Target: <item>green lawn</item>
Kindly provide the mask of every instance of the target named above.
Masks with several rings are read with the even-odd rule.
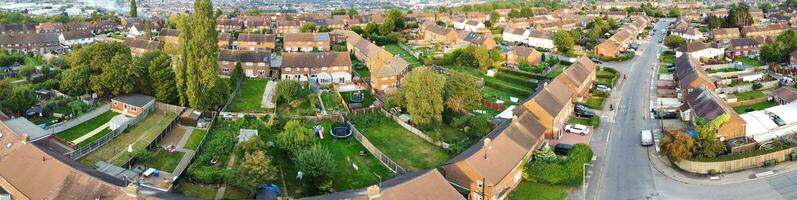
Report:
[[[359,91],[364,95],[364,98],[362,103],[362,107],[368,107],[372,105],[375,100],[374,96],[367,90],[363,90]],[[351,91],[347,92],[340,92],[341,96],[348,105],[352,105],[351,96],[356,92],[354,91]]]
[[[106,128],[105,129],[87,139],[77,144],[79,146],[77,147],[82,147],[88,145],[97,140],[110,133],[112,129]]]
[[[153,110],[147,117],[136,124],[127,128],[126,132],[121,134],[100,148],[78,160],[88,166],[92,166],[98,161],[107,161],[115,165],[121,165],[129,161],[133,154],[127,152],[128,145],[133,143],[133,153],[142,150],[160,134],[179,113],[173,112],[164,112],[157,110]],[[112,159],[112,158],[119,155],[116,159]]]
[[[504,79],[500,79],[496,77],[492,77],[488,76],[483,72],[479,70],[470,68],[462,67],[448,66],[447,68],[453,71],[479,78],[482,78],[485,82],[485,86],[501,91],[509,96],[518,97],[516,98],[523,99],[532,94],[536,88],[536,86],[532,86],[529,81],[529,85],[519,85],[506,79],[513,77],[519,77],[514,75],[506,73],[503,73]],[[486,94],[482,93],[483,97]]]
[[[768,101],[766,102],[765,102],[754,104],[747,106],[741,106],[733,107],[734,111],[735,111],[739,114],[744,114],[748,108],[752,108],[754,110],[752,111],[757,111],[765,109],[771,107],[776,106],[775,102]]]
[[[324,107],[329,111],[343,110],[342,109],[342,105],[340,99],[335,93],[331,92],[324,92],[321,94],[321,98],[323,101]]]
[[[743,70],[739,69],[733,67],[730,67],[726,68],[716,68],[708,69],[705,71],[709,74],[717,73],[730,72],[734,72],[741,71]]]
[[[737,101],[742,101],[749,100],[762,97],[764,97],[768,96],[761,91],[755,90],[754,91],[742,92],[734,94],[737,98]]]
[[[661,64],[659,68],[659,74],[672,74],[668,71],[668,67],[667,64]]]
[[[505,101],[504,105],[512,105],[516,104],[510,101],[510,97],[511,97],[515,96],[508,93],[488,86],[485,86],[480,89],[480,91],[482,98],[488,101],[495,102],[499,99]]]
[[[167,151],[160,149],[153,154],[151,158],[148,162],[149,162],[150,167],[163,171],[173,173],[175,169],[179,163],[182,159],[185,152],[180,152],[170,153]]]
[[[242,83],[238,92],[234,98],[230,106],[229,110],[232,112],[252,112],[265,111],[261,106],[261,102],[265,88],[266,84],[269,80],[255,79],[245,79]]]
[[[223,199],[250,199],[253,197],[247,193],[247,192],[237,188],[233,187],[227,187],[224,194]]]
[[[603,103],[605,99],[604,97],[592,96],[585,102],[585,106],[589,107],[589,108],[598,110],[602,110],[603,106]]]
[[[741,62],[746,65],[753,66],[761,66],[765,65],[763,62],[757,59],[750,58],[746,57],[737,57],[736,60],[737,62]]]
[[[510,193],[508,197],[509,200],[562,200],[566,198],[567,194],[567,188],[563,186],[548,185],[526,181],[524,181],[519,184],[515,190]]]
[[[350,119],[361,133],[368,138],[368,140],[385,154],[401,166],[408,170],[418,171],[418,170],[434,168],[439,166],[451,157],[442,148],[429,143],[405,129],[391,119],[378,113],[366,113],[350,116]]]
[[[76,139],[96,129],[111,120],[115,116],[120,114],[110,110],[98,116],[78,125],[57,134],[56,136],[63,139],[67,141],[71,141]]]
[[[24,60],[25,65],[32,66],[36,66],[43,65],[45,62],[39,57],[33,58],[35,57],[30,56],[26,56],[25,55]]]
[[[549,71],[546,75],[545,73],[545,77],[550,78],[548,79],[552,79],[554,78],[563,72],[567,66],[565,65],[556,65],[554,70]]]
[[[666,51],[662,53],[660,57],[660,61],[663,63],[674,63],[676,59],[675,57],[675,53],[672,51]]]
[[[182,194],[186,196],[194,197],[204,199],[214,199],[218,188],[214,186],[205,185],[189,183],[189,182],[185,180],[181,181],[174,191],[177,193]]]
[[[569,119],[569,123],[572,124],[579,124],[588,126],[592,126],[593,128],[597,128],[600,124],[600,118],[599,116],[595,116],[591,118],[585,118],[574,116],[573,116]]]
[[[192,129],[194,130],[190,132],[190,137],[183,148],[187,149],[196,150],[201,143],[203,138],[207,134],[207,130],[199,129]]]
[[[415,67],[423,64],[416,58],[396,44],[389,44],[384,46],[384,49],[391,53],[395,55],[399,55],[400,56],[409,63],[411,67]]]
[[[370,78],[370,70],[360,61],[354,56],[350,56],[351,58],[353,69],[353,70],[357,72],[362,79]]]

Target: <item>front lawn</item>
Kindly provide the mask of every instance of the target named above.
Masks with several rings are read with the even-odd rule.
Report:
[[[767,102],[763,102],[750,105],[746,106],[739,106],[733,107],[734,111],[738,113],[739,114],[743,114],[748,112],[747,110],[753,109],[751,110],[753,111],[757,111],[772,107],[778,105],[773,101],[765,101]]]
[[[85,140],[77,144],[78,147],[82,147],[88,145],[97,140],[110,133],[112,129],[106,128],[92,136]]]
[[[562,200],[566,198],[567,194],[567,188],[563,186],[542,184],[529,181],[522,181],[515,189],[515,190],[510,193],[508,197],[509,200]]]
[[[585,106],[586,106],[589,108],[597,110],[602,110],[604,99],[605,101],[605,97],[592,96],[585,102]]]
[[[198,184],[191,183],[187,181],[181,181],[174,191],[177,193],[182,194],[186,196],[195,197],[203,199],[214,199],[218,188],[214,186]]]
[[[742,101],[754,99],[762,97],[766,97],[766,93],[765,95],[762,91],[754,90],[755,91],[742,92],[734,94],[737,98],[737,101]]]
[[[56,134],[56,136],[67,141],[72,141],[94,130],[103,125],[111,120],[115,116],[120,114],[110,110],[100,115],[85,122]]]
[[[666,64],[661,64],[659,67],[659,74],[671,74],[671,73],[668,69],[668,65]]]
[[[384,46],[384,49],[389,52],[395,55],[398,55],[410,64],[410,67],[414,67],[422,65],[422,63],[416,58],[408,52],[401,48],[399,45],[395,44],[389,44]]]
[[[148,163],[151,167],[163,171],[173,173],[175,169],[179,163],[182,159],[185,153],[183,152],[177,152],[171,153],[162,149],[160,149],[154,153]]]
[[[737,62],[741,62],[745,65],[752,66],[761,66],[765,65],[763,62],[757,59],[755,59],[747,57],[737,57],[736,60]]]
[[[196,150],[201,143],[203,138],[207,134],[207,130],[201,129],[192,129],[194,130],[189,133],[191,134],[188,140],[184,146],[183,148],[186,149]]]
[[[379,113],[364,113],[350,116],[350,120],[365,137],[385,154],[401,166],[408,170],[416,171],[438,167],[451,157],[444,149],[443,149],[424,140],[405,129],[391,119]]]
[[[230,106],[229,110],[232,112],[253,112],[263,111],[265,110],[261,107],[261,103],[265,89],[268,80],[258,79],[244,79],[239,89]]]
[[[574,116],[572,116],[569,121],[570,124],[579,124],[588,126],[592,126],[593,128],[597,128],[600,124],[600,117],[598,116],[594,116],[591,118],[585,118]]]
[[[660,57],[660,62],[665,63],[674,63],[676,59],[674,51],[666,51],[662,53]]]

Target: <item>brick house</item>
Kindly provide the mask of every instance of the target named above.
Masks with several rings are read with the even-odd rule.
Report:
[[[585,102],[589,96],[589,92],[597,76],[597,66],[590,60],[586,57],[582,56],[574,63],[566,69],[559,75],[554,78],[562,80],[569,89],[573,95],[571,99],[575,102]]]
[[[118,25],[115,21],[111,20],[101,20],[103,21],[98,21],[94,23],[94,32],[97,33],[104,33],[111,32],[115,31],[119,29]]]
[[[741,33],[740,33],[738,28],[718,28],[720,29],[716,29],[712,30],[711,34],[712,34],[713,41],[720,41],[725,44],[727,44],[730,40],[735,39],[737,39],[741,37]]]
[[[239,31],[243,30],[244,25],[243,21],[242,21],[238,19],[218,19],[217,21],[216,30],[220,32],[224,32]]]
[[[409,63],[398,55],[395,55],[394,57],[384,64],[379,67],[371,67],[370,70],[371,74],[370,79],[371,84],[374,91],[380,93],[385,93],[390,94],[396,92],[401,83],[401,79],[408,73],[409,69]]]
[[[36,26],[36,31],[39,33],[60,33],[66,31],[66,27],[61,23],[40,23],[40,24]]]
[[[217,37],[218,40],[217,45],[219,48],[220,49],[230,49],[232,44],[232,38],[231,34],[227,33],[219,33]]]
[[[445,44],[451,44],[456,42],[457,36],[456,31],[443,27],[439,26],[433,23],[426,23],[421,29],[421,33],[425,41],[429,43],[439,42]]]
[[[287,80],[306,81],[316,81],[321,84],[325,84],[338,83],[342,84],[351,82],[351,67],[352,63],[349,54],[345,52],[313,52],[311,53],[287,53],[283,54],[281,69],[281,79]]]
[[[542,135],[547,129],[529,112],[525,111],[513,116],[512,120],[503,123],[474,145],[445,163],[443,167],[444,176],[462,192],[467,192],[467,199],[505,199],[508,195],[522,180],[522,169],[525,163],[523,162],[531,156],[533,152],[541,146],[544,140]]]
[[[31,33],[27,34],[0,34],[0,47],[8,51],[17,51],[23,53],[41,53],[41,54],[53,52],[57,52],[62,50],[59,39],[59,34],[55,33]]]
[[[716,87],[714,83],[706,74],[700,62],[695,58],[687,54],[683,54],[677,58],[674,64],[675,68],[673,75],[678,87],[683,91],[683,95],[686,95],[690,90],[698,88],[705,88],[709,90],[714,90]]]
[[[746,122],[731,108],[721,99],[709,89],[701,87],[692,90],[686,97],[685,102],[689,109],[682,111],[693,124],[698,117],[707,120],[713,120],[720,116],[727,114],[730,116],[729,120],[718,129],[717,136],[722,140],[745,136]]]
[[[750,38],[756,38],[777,37],[781,33],[789,28],[789,25],[784,23],[778,23],[780,24],[759,25],[745,26],[741,28],[741,33],[743,37]]]
[[[301,52],[322,51],[329,51],[331,47],[330,38],[329,33],[285,33],[283,39],[283,47],[284,51],[291,52],[296,52],[303,51]]]
[[[399,175],[393,178],[369,187],[333,193],[319,196],[302,198],[308,200],[328,200],[332,199],[373,200],[396,200],[415,199],[466,200],[448,181],[437,169],[428,169],[430,170],[417,171]]]
[[[276,44],[275,35],[271,34],[239,34],[237,44],[238,49],[245,50],[270,50],[272,51],[276,49]]]
[[[740,56],[751,57],[758,57],[761,49],[761,44],[757,40],[749,38],[740,38],[731,40],[726,51],[726,56],[730,58],[735,58]]]
[[[135,117],[145,112],[145,111],[154,109],[155,101],[154,97],[138,94],[126,94],[117,96],[111,99],[111,110],[131,117]]]
[[[284,34],[289,33],[297,33],[301,32],[299,31],[301,26],[299,22],[295,20],[289,20],[286,19],[282,20],[278,20],[277,23],[277,32],[280,33]]]
[[[471,45],[482,46],[488,49],[492,49],[498,46],[493,37],[488,33],[484,34],[480,34],[475,32],[470,32],[461,30],[457,30],[457,42],[458,46],[464,46]]]
[[[175,29],[167,29],[165,28],[160,30],[159,37],[158,35],[159,40],[167,44],[177,45],[179,42],[179,34],[180,34],[179,30]]]
[[[523,59],[530,65],[535,65],[541,63],[541,53],[535,49],[521,46],[515,46],[509,51],[504,55],[506,59],[506,63],[511,63],[516,65],[520,64]]]
[[[235,50],[223,49],[219,51],[218,63],[219,65],[219,75],[229,75],[234,69],[237,62],[241,62],[244,74],[244,76],[252,78],[267,78],[272,76],[271,63],[272,54],[268,51],[244,50]]]
[[[34,24],[8,24],[4,25],[0,25],[0,34],[28,34],[35,33],[37,32],[36,25]]]
[[[131,52],[133,56],[141,56],[145,53],[149,51],[161,50],[163,49],[163,45],[161,42],[157,41],[153,41],[141,39],[133,38],[127,38],[123,43],[128,46],[130,47]]]

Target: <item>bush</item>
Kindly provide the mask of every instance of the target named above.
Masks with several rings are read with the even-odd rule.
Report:
[[[525,166],[523,175],[524,179],[536,182],[555,185],[578,186],[582,184],[584,171],[584,164],[590,162],[593,154],[592,150],[585,144],[576,144],[573,147],[568,156],[563,160],[552,162],[533,161]]]

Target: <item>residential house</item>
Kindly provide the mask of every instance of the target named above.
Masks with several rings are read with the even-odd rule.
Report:
[[[136,23],[138,24],[131,25],[128,29],[128,37],[141,37],[145,35],[146,33],[146,31],[153,31],[152,29],[148,30],[145,30],[145,25],[144,25],[140,23]]]
[[[36,26],[36,31],[39,33],[58,33],[66,31],[66,27],[61,23],[40,23],[40,24]]]
[[[2,191],[1,197],[5,199],[95,199],[99,197],[106,199],[136,199],[136,192],[129,192],[123,187],[127,186],[125,181],[105,174],[67,158],[48,148],[43,148],[31,141],[27,133],[14,130],[8,121],[0,121],[0,131],[3,135],[0,140],[4,147],[0,151],[0,187]],[[135,186],[128,189],[136,190]]]
[[[540,148],[544,141],[543,133],[546,129],[531,112],[525,111],[513,116],[512,120],[503,123],[484,138],[447,162],[443,166],[444,176],[462,192],[467,192],[467,199],[505,199],[508,195],[522,180],[522,170],[526,161],[536,149]]]
[[[749,57],[753,58],[758,57],[761,49],[761,44],[757,40],[749,38],[740,38],[731,40],[726,50],[726,56],[730,58],[735,58],[741,56]]]
[[[698,22],[702,19],[702,15],[701,13],[694,10],[685,10],[687,11],[682,11],[681,16],[681,18],[691,22]]]
[[[789,25],[784,23],[778,23],[780,24],[758,25],[745,26],[741,28],[741,33],[743,37],[752,38],[758,38],[777,37],[781,33],[789,28]]]
[[[111,110],[125,115],[131,117],[135,117],[145,112],[153,110],[155,107],[155,99],[154,97],[138,94],[123,94],[115,97],[111,99]]]
[[[291,52],[296,52],[303,51],[301,52],[322,51],[329,51],[331,47],[330,38],[329,33],[285,33],[283,39],[283,47],[284,51]]]
[[[723,43],[723,44],[727,44],[730,40],[735,39],[737,39],[741,37],[741,35],[738,28],[720,28],[712,30],[711,34],[713,39],[713,41],[719,41]]]
[[[530,33],[532,31],[525,29],[508,28],[503,31],[502,36],[504,40],[504,41],[508,42],[519,43],[523,43],[527,41]]]
[[[310,81],[316,81],[321,84],[329,84],[336,83],[341,84],[351,82],[352,62],[349,53],[345,52],[314,52],[310,53],[287,53],[283,54],[281,69],[281,77],[283,80]]]
[[[331,34],[344,35],[346,38],[346,42],[347,48],[353,55],[370,69],[373,69],[381,67],[387,63],[393,58],[393,54],[363,38],[358,34],[351,31],[343,31],[337,30],[330,33]]]
[[[34,24],[6,24],[4,25],[0,25],[0,34],[27,34],[36,33],[36,25]]]
[[[94,29],[94,24],[90,22],[74,22],[67,24],[67,29],[70,31],[93,31]]]
[[[300,28],[301,26],[299,22],[295,20],[289,20],[286,19],[282,20],[278,20],[277,23],[277,33],[283,33],[281,34],[292,33],[298,33],[300,32]]]
[[[216,26],[216,30],[220,32],[228,32],[239,31],[243,30],[244,26],[244,22],[238,19],[218,19],[217,22]]]
[[[552,33],[548,32],[538,31],[531,31],[528,36],[528,39],[523,43],[525,43],[532,47],[546,49],[550,50],[555,48],[554,43],[552,39]]]
[[[178,45],[179,43],[179,34],[180,34],[179,30],[175,29],[171,29],[163,28],[165,29],[161,29],[158,37],[160,42],[161,41],[165,43],[165,44]]]
[[[608,12],[604,12],[604,15],[609,18],[617,20],[621,20],[627,18],[627,12],[625,11],[606,11]]]
[[[101,20],[103,21],[98,21],[94,23],[94,33],[98,33],[97,34],[101,33],[105,33],[112,32],[118,30],[119,30],[118,25],[115,21],[111,20]]]
[[[792,103],[797,102],[797,88],[786,86],[788,87],[781,87],[776,90],[775,90],[773,98],[775,102],[779,104],[779,105],[783,105]]]
[[[514,19],[510,19],[506,22],[505,23],[505,29],[507,28],[522,29],[526,29],[532,26],[532,19],[524,18],[512,18]]]
[[[240,34],[238,37],[237,48],[243,50],[270,50],[272,51],[276,49],[276,44],[275,35],[271,34]]]
[[[678,18],[678,21],[674,24],[673,28],[676,29],[685,29],[690,28],[690,23],[688,22],[683,18]]]
[[[687,119],[694,123],[698,117],[704,120],[710,121],[724,115],[729,115],[729,120],[718,129],[717,136],[720,140],[728,139],[745,136],[746,122],[729,106],[721,99],[709,89],[701,87],[693,89],[686,97],[685,102],[688,106],[688,109],[683,112]]]
[[[684,46],[675,49],[676,57],[680,57],[684,53],[688,54],[698,59],[717,59],[722,57],[725,53],[725,48],[720,46],[716,43],[709,44],[701,41],[692,41],[694,42],[689,42]]]
[[[705,11],[704,15],[707,16],[712,15],[716,16],[720,18],[724,18],[728,16],[728,14],[729,14],[727,9],[717,9],[719,10],[709,11]]]
[[[333,193],[314,197],[302,198],[308,200],[329,200],[333,199],[372,200],[394,200],[417,199],[431,199],[460,200],[466,200],[446,179],[437,169],[430,169],[429,170],[412,172],[406,173],[369,187],[365,188]]]
[[[53,52],[57,52],[62,50],[59,39],[59,34],[55,33],[30,33],[28,34],[0,34],[0,48],[6,49],[8,51],[15,51],[23,53],[41,53],[41,54]]]
[[[487,29],[486,25],[481,21],[466,19],[463,21],[455,21],[454,24],[454,28],[459,30],[463,30],[471,32],[475,32],[484,33],[489,32],[489,29]]]
[[[594,54],[598,56],[605,57],[616,57],[620,55],[620,53],[624,51],[633,40],[633,34],[630,30],[626,29],[622,29],[613,34],[609,39],[605,40],[594,47]]]
[[[696,28],[690,27],[691,28],[680,29],[676,29],[672,31],[672,35],[677,35],[683,38],[688,41],[699,41],[703,40],[704,36],[704,34]]]
[[[488,49],[492,49],[498,46],[495,41],[489,33],[485,34],[481,34],[474,32],[470,32],[462,30],[457,30],[457,43],[461,46],[474,45],[478,46],[482,46]]]
[[[276,73],[271,70],[272,53],[267,51],[249,50],[237,50],[223,49],[219,51],[218,63],[219,65],[219,75],[229,75],[235,68],[237,62],[240,62],[243,70],[244,76],[251,78],[264,78],[273,77]]]
[[[163,49],[163,45],[161,42],[157,41],[153,41],[141,39],[133,38],[129,38],[123,42],[125,44],[129,46],[131,50],[132,55],[135,56],[141,56],[145,53],[149,51],[161,50]]]
[[[94,34],[90,31],[85,30],[83,31],[73,31],[63,32],[59,34],[59,41],[61,45],[67,46],[80,45],[82,46],[90,44],[95,42]]]
[[[426,23],[421,29],[421,34],[426,42],[430,43],[439,42],[445,44],[452,44],[456,42],[457,36],[456,31],[452,30],[445,27],[439,26],[433,23]]]
[[[540,63],[542,54],[535,49],[521,46],[515,46],[509,51],[504,55],[506,59],[506,63],[511,63],[517,65],[519,65],[524,59],[527,65],[536,65]]]
[[[681,90],[684,97],[692,90],[698,88],[705,88],[709,90],[714,90],[716,87],[714,83],[706,74],[700,62],[695,58],[686,54],[684,54],[676,58],[673,78],[677,81],[677,85]]]
[[[573,95],[571,99],[575,102],[585,102],[589,96],[589,92],[597,76],[597,65],[587,58],[582,56],[576,62],[572,64],[559,75],[555,78],[560,80],[567,85],[569,89]]]
[[[573,95],[572,91],[565,82],[559,79],[555,79],[548,83],[543,83],[543,85],[532,98],[518,106],[513,111],[514,115],[519,115],[525,112],[533,115],[545,128],[544,137],[550,139],[560,139],[563,135],[563,129],[573,110],[573,102],[571,98]]]
[[[245,16],[247,17],[243,17],[244,27],[248,30],[259,32],[262,31],[268,31],[272,29],[271,19],[265,17]]]
[[[221,49],[230,49],[230,48],[232,44],[232,39],[231,34],[227,33],[219,33],[217,39],[218,39],[217,46]]]
[[[395,55],[388,61],[380,67],[371,67],[370,70],[371,75],[370,79],[371,85],[375,92],[381,93],[385,93],[390,94],[396,92],[401,83],[401,79],[408,73],[409,69],[409,63],[398,55]]]

